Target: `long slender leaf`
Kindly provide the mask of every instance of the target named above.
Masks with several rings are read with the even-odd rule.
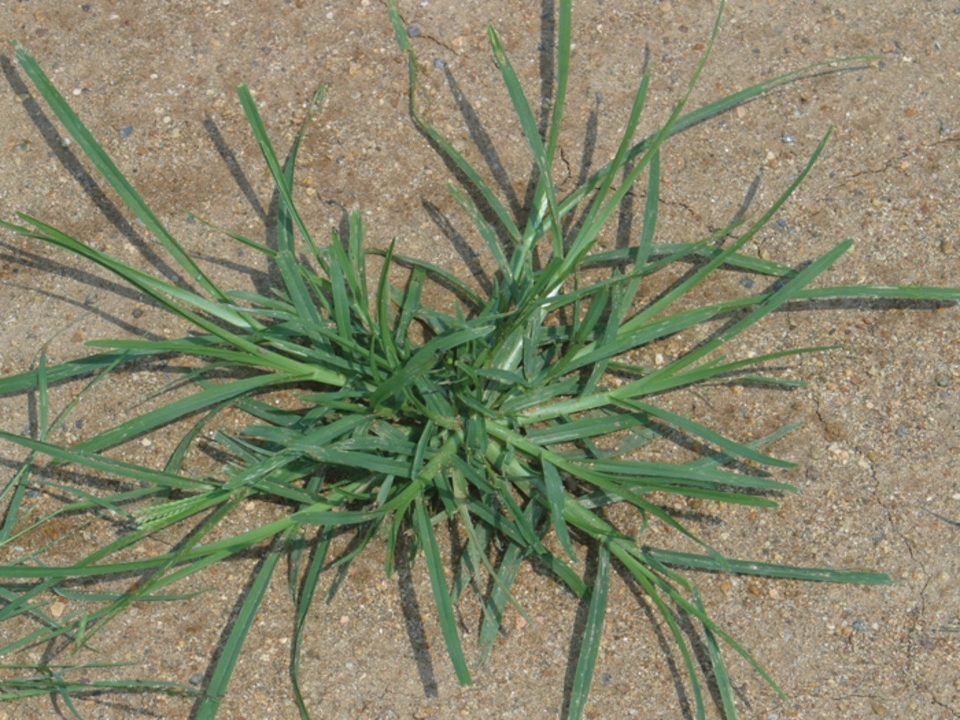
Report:
[[[471,685],[472,681],[461,644],[457,622],[446,585],[444,567],[432,526],[423,503],[418,501],[414,508],[414,521],[418,536],[425,553],[435,602],[444,639],[458,679],[462,687]]]
[[[156,237],[182,268],[188,278],[197,282],[216,299],[226,300],[226,296],[201,270],[194,261],[156,217],[152,211],[103,149],[34,59],[22,46],[17,45],[15,53],[18,62],[48,104],[80,147],[118,194],[124,202]]]
[[[244,642],[254,622],[256,614],[262,603],[274,571],[281,556],[279,552],[268,552],[257,572],[246,594],[242,605],[227,639],[222,648],[213,673],[205,690],[204,696],[195,714],[198,719],[211,720],[215,717],[225,694]],[[289,528],[284,535],[285,540],[297,529]]]
[[[596,575],[590,598],[587,618],[569,706],[568,717],[572,720],[578,720],[582,717],[589,694],[600,646],[608,596],[610,577],[610,553],[605,544],[601,543],[598,548]]]

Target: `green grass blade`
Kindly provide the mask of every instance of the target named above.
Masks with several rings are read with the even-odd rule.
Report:
[[[696,110],[680,115],[670,126],[667,133],[667,138],[675,136],[698,124],[705,122],[774,90],[806,78],[814,77],[820,74],[842,71],[846,69],[862,69],[879,58],[875,56],[858,56],[821,62],[765,80],[702,106]],[[581,203],[602,181],[610,167],[608,163],[590,177],[586,182],[561,201],[561,214],[565,216]],[[655,134],[645,138],[634,145],[628,153],[627,160],[632,160],[647,152],[656,138]]]
[[[631,410],[647,413],[651,416],[659,418],[685,431],[719,447],[731,455],[748,459],[767,465],[785,468],[796,467],[795,463],[789,462],[757,451],[744,444],[734,442],[713,430],[682,416],[646,403],[623,399],[615,401],[620,405]]]
[[[888,574],[882,573],[790,566],[786,565],[730,559],[726,559],[727,567],[721,569],[711,556],[671,551],[644,546],[643,552],[662,563],[695,569],[733,572],[737,574],[820,582],[873,585],[889,585],[894,583]]]
[[[394,318],[391,307],[389,273],[391,268],[394,249],[396,240],[393,240],[387,250],[380,275],[376,298],[377,314],[377,328],[379,332],[371,341],[371,354],[373,350],[373,343],[379,340],[379,347],[385,358],[387,366],[392,369],[397,368],[400,363],[398,348],[392,332],[392,327]],[[378,401],[371,399],[374,407],[377,407]],[[399,392],[404,388],[398,388]]]
[[[432,369],[435,356],[489,335],[493,332],[493,327],[486,323],[433,338],[425,344],[389,377],[381,385],[370,397],[370,404],[376,408],[389,398],[397,395]]]
[[[777,87],[826,69],[820,65],[778,77],[688,112],[686,107],[717,37],[723,0],[707,46],[667,120],[638,140],[652,75],[643,73],[612,161],[560,198],[554,180],[572,63],[572,0],[560,0],[543,31],[556,30],[554,88],[547,65],[539,90],[554,97],[531,104],[495,30],[488,31],[493,53],[534,163],[526,209],[483,151],[496,183],[489,183],[431,124],[411,39],[393,0],[387,0],[391,22],[408,66],[410,113],[417,129],[457,177],[451,193],[488,247],[497,272],[478,283],[429,262],[367,247],[359,209],[342,218],[350,234],[317,248],[293,197],[297,155],[324,90],[318,90],[282,164],[246,86],[237,94],[269,171],[277,197],[276,250],[236,233],[226,234],[268,259],[274,288],[221,292],[161,224],[30,56],[18,47],[20,64],[90,160],[168,251],[191,288],[142,271],[27,215],[0,227],[93,262],[192,328],[182,338],[93,341],[112,351],[52,366],[42,351],[37,369],[0,379],[0,395],[34,390],[38,404],[35,436],[0,431],[0,440],[27,449],[27,460],[0,494],[7,511],[0,537],[31,548],[0,568],[0,620],[32,622],[32,628],[0,644],[0,656],[58,640],[92,651],[88,639],[135,601],[168,602],[186,597],[163,590],[241,552],[266,551],[218,655],[195,716],[210,719],[218,712],[281,554],[289,558],[286,582],[295,607],[289,670],[300,718],[308,717],[300,657],[322,570],[337,568],[326,597],[332,597],[355,559],[377,535],[387,535],[387,573],[395,562],[412,563],[400,539],[410,529],[424,555],[445,646],[460,684],[472,682],[455,609],[465,593],[481,594],[480,663],[500,636],[508,603],[527,618],[513,593],[520,566],[530,560],[584,601],[585,625],[565,709],[572,718],[584,715],[597,662],[609,592],[611,556],[636,580],[678,648],[692,691],[692,714],[707,717],[703,681],[713,684],[721,714],[735,719],[737,699],[723,652],[735,651],[779,693],[770,673],[710,617],[690,576],[698,570],[830,582],[890,583],[885,574],[728,560],[685,526],[670,497],[774,508],[777,494],[797,489],[743,463],[790,467],[767,452],[794,424],[753,442],[738,442],[686,416],[662,409],[652,397],[706,383],[793,386],[776,361],[828,348],[768,349],[730,360],[727,344],[775,311],[820,307],[829,298],[868,298],[863,307],[935,307],[960,300],[960,288],[874,286],[808,287],[851,247],[847,240],[802,269],[745,255],[744,248],[787,201],[823,151],[829,131],[789,187],[755,217],[740,217],[694,242],[658,242],[661,160],[670,137]],[[185,359],[179,381],[148,397],[149,409],[71,447],[50,441],[79,398],[53,418],[54,384],[93,372],[84,394],[115,368],[175,354]],[[46,692],[76,716],[78,695],[99,684],[73,682],[74,667],[45,665],[20,685],[3,684],[14,698]],[[170,424],[179,435],[162,471],[101,454]],[[771,283],[764,292],[697,305],[693,291],[721,270],[755,273]],[[628,246],[598,251],[597,238],[610,236],[618,213],[633,209],[627,195],[646,172],[643,226]],[[660,522],[698,553],[641,546],[607,506],[626,502],[644,530]],[[120,534],[67,565],[58,556],[89,524],[114,516]],[[647,442],[676,440],[679,432],[707,448],[691,463],[652,462]],[[448,525],[465,540],[450,583],[435,528]],[[664,364],[645,367],[653,343],[681,334],[688,344]],[[597,571],[590,588],[576,564],[574,539],[597,551]],[[275,517],[261,524],[239,516],[247,499],[273,504]],[[79,467],[70,477],[32,471],[36,456]],[[424,307],[429,282],[455,297],[453,310]],[[189,476],[198,445],[219,465],[206,476]],[[28,514],[27,487],[43,492],[54,508]],[[65,617],[51,618],[48,599],[58,595],[78,605]],[[367,288],[370,254],[384,257],[376,272]],[[641,288],[662,286],[661,277],[672,283],[650,300]],[[327,561],[336,537],[345,541],[341,555]],[[90,592],[81,589],[102,582],[112,589]],[[53,520],[71,524],[51,535]],[[159,554],[145,543],[166,543]],[[235,414],[248,416],[231,430]]]
[[[660,180],[660,152],[657,148],[651,155],[648,169],[647,200],[645,204],[641,234],[636,248],[631,250],[628,257],[634,268],[644,268],[653,250],[655,234],[658,220],[660,200],[659,194]],[[615,340],[618,330],[635,302],[643,277],[639,274],[626,282],[622,289],[616,290],[610,316],[607,321],[598,344],[600,348],[607,347]],[[593,364],[590,376],[584,386],[584,393],[593,393],[610,365],[611,356],[607,355]]]
[[[853,246],[853,240],[848,240],[841,243],[810,264],[775,292],[769,295],[762,304],[750,311],[745,317],[719,333],[711,340],[655,372],[640,382],[652,382],[663,376],[674,374],[676,371],[692,364],[721,346],[785,303],[797,297],[801,290],[832,265]]]
[[[276,257],[276,251],[269,247],[231,230],[227,228],[222,227],[192,213],[187,216],[190,221],[195,221],[199,222],[210,229],[222,234],[254,250],[268,258],[272,259]],[[226,295],[231,297],[233,293],[227,290]]]
[[[75,446],[79,450],[90,452],[98,452],[134,439],[183,417],[224,402],[240,398],[267,387],[276,386],[301,380],[302,376],[274,373],[269,373],[226,383],[216,385],[146,413],[100,434]]]
[[[418,77],[418,61],[404,23],[396,7],[394,0],[390,0],[388,6],[395,33],[395,39],[401,51],[407,55],[409,80],[408,91],[410,116],[420,131],[424,133],[456,167],[465,176],[469,183],[485,200],[500,222],[504,230],[516,244],[520,241],[521,233],[510,213],[493,191],[466,159],[429,123],[420,111],[417,100],[419,86]]]
[[[840,286],[806,289],[797,293],[796,299],[827,299],[850,298],[891,299],[921,301],[955,302],[960,300],[960,288],[917,286],[884,286],[857,285],[853,286]]]
[[[15,53],[18,63],[85,154],[127,205],[172,256],[183,270],[187,278],[197,282],[217,300],[226,300],[224,293],[206,276],[163,225],[114,163],[46,75],[37,62],[18,44]]]
[[[321,85],[316,90],[308,106],[308,110],[295,136],[282,168],[282,174],[287,188],[292,188],[299,149],[308,127],[325,102],[326,88]],[[283,251],[296,252],[292,227],[294,221],[292,204],[280,189],[282,201],[278,209],[278,235],[277,240],[278,250]],[[272,173],[274,162],[277,158],[263,126],[259,119],[259,114],[254,112],[254,121],[249,122]]]
[[[718,638],[722,640],[748,662],[751,666],[769,685],[782,698],[787,697],[763,666],[759,663],[757,659],[721,628],[693,602],[680,593],[676,586],[672,585],[668,582],[661,580],[665,592],[678,607],[680,611],[689,617],[698,621]],[[637,554],[640,561],[676,584],[695,595],[697,589],[682,576],[670,570],[649,556],[638,553],[636,547],[625,547],[625,551],[629,554]]]
[[[234,333],[198,314],[168,299],[167,295],[173,296],[212,314],[222,320],[238,326],[242,329],[252,328],[250,319],[230,308],[212,303],[194,294],[152,277],[82,244],[51,227],[29,218],[33,223],[47,231],[48,236],[37,236],[88,258],[119,275],[127,282],[154,299],[169,310],[240,350],[268,356],[274,366],[294,371],[299,370],[318,381],[341,386],[344,381],[343,376],[316,365],[308,366],[260,347],[246,337]],[[24,229],[0,221],[0,225],[13,228],[19,232]]]
[[[724,379],[735,380],[740,383],[755,382],[770,382],[778,384],[797,386],[804,385],[799,381],[777,380],[760,376],[732,376],[743,368],[783,358],[797,356],[803,354],[824,352],[837,349],[842,346],[833,345],[799,348],[766,354],[727,363],[705,363],[692,369],[669,378],[665,378],[663,382],[656,385],[657,389],[649,392],[657,393],[692,384],[700,384],[715,378],[718,382]]]
[[[613,391],[583,396],[567,401],[561,401],[526,412],[520,421],[526,424],[586,411],[624,400],[630,400],[647,393],[647,389],[703,358],[787,302],[803,297],[803,288],[835,262],[852,246],[852,240],[846,240],[806,267],[776,292],[757,298],[723,304],[726,309],[755,305],[754,309],[741,319],[698,347],[650,374]],[[716,314],[717,306],[713,308],[698,308],[693,315],[701,313],[708,318]]]
[[[318,311],[308,288],[301,275],[301,264],[292,251],[286,249],[282,249],[277,252],[276,266],[284,282],[288,297],[291,301],[297,317],[308,334],[316,344],[323,345],[322,336],[316,330],[325,324]]]
[[[250,319],[230,306],[210,301],[195,293],[149,275],[89,246],[84,244],[53,227],[26,214],[19,213],[17,217],[33,226],[33,230],[0,220],[0,226],[19,234],[41,240],[60,247],[89,260],[112,272],[129,284],[141,290],[171,311],[199,324],[184,308],[167,299],[171,297],[237,327],[249,330],[252,326]]]
[[[112,352],[90,355],[46,368],[46,381],[49,385],[84,376],[106,369],[112,369],[153,355],[154,351],[124,352]],[[0,378],[0,395],[10,395],[37,388],[39,381],[38,370],[30,370]]]
[[[734,697],[734,691],[727,667],[719,647],[716,636],[709,626],[703,625],[705,642],[715,685],[720,693],[721,701],[726,720],[738,720],[738,714]],[[705,614],[705,610],[699,593],[694,587],[693,592],[694,602],[699,611]]]
[[[622,332],[629,333],[632,329],[661,312],[698,285],[748,242],[759,230],[766,226],[775,213],[786,203],[809,172],[825,147],[831,134],[829,130],[822,139],[804,167],[790,185],[756,222],[737,240],[718,254],[701,268],[624,324]]]
[[[491,252],[497,264],[499,270],[506,282],[507,287],[511,287],[515,279],[511,265],[503,251],[500,239],[495,230],[487,221],[467,194],[450,184],[449,190],[462,209],[472,221]]]
[[[0,430],[0,439],[37,451],[61,462],[73,462],[92,469],[145,483],[156,484],[167,487],[189,490],[201,487],[209,487],[205,481],[189,479],[103,456],[87,451],[34,440]]]
[[[569,705],[567,717],[571,720],[579,720],[583,715],[588,697],[602,638],[602,632],[606,611],[610,577],[610,552],[605,543],[599,543],[598,548],[597,566],[596,575],[590,597],[588,614]]]
[[[261,605],[281,554],[276,548],[270,548],[246,594],[245,598],[228,637],[222,648],[202,701],[198,707],[195,716],[198,720],[214,720],[224,696],[246,638],[255,620],[256,614]],[[283,540],[287,540],[298,528],[293,527],[283,534]]]
[[[370,325],[370,312],[367,304],[368,290],[366,268],[366,260],[367,252],[365,248],[364,228],[361,210],[357,208],[350,213],[348,220],[349,237],[348,242],[351,272],[349,277],[354,284],[353,293],[358,306],[364,311],[364,316],[369,328]]]
[[[556,49],[556,86],[553,102],[553,110],[549,126],[549,131],[546,152],[546,156],[551,169],[559,143],[560,133],[570,73],[572,38],[572,0],[560,0],[558,11]]]
[[[432,525],[425,506],[421,500],[417,500],[414,505],[413,519],[418,539],[425,554],[439,620],[449,655],[461,686],[471,686],[472,681],[461,643],[457,623],[450,596],[446,586],[444,566]]]
[[[651,77],[645,73],[634,99],[633,105],[617,153],[600,182],[600,186],[579,232],[573,240],[568,256],[559,264],[549,280],[541,281],[544,287],[555,287],[570,275],[582,262],[597,241],[600,232],[648,163],[658,154],[660,144],[666,137],[666,126],[659,141],[652,143],[650,148],[627,174],[616,191],[611,195],[610,190],[617,176],[628,160],[629,145],[640,119],[645,103]]]
[[[678,120],[686,103],[693,91],[711,53],[718,34],[725,1],[721,0],[711,36],[703,53],[689,80],[686,92],[677,104],[665,125],[651,139],[643,154],[626,175],[618,188],[608,199],[605,195],[613,176],[619,169],[618,162],[631,159],[626,147],[630,142],[644,104],[649,77],[645,77],[636,96],[626,132],[614,161],[604,169],[605,175],[600,176],[603,189],[598,195],[597,201],[599,209],[591,213],[568,254],[552,275],[547,284],[540,287],[551,288],[571,274],[593,246],[601,229],[617,209],[653,156],[670,134],[670,129]],[[554,227],[561,227],[554,217]],[[562,212],[558,209],[555,215],[562,216]]]
[[[266,163],[270,172],[284,208],[319,263],[322,262],[319,251],[312,238],[293,199],[292,187],[287,175],[281,165],[261,119],[255,101],[246,85],[241,85],[237,91],[243,110]]]
[[[548,462],[544,462],[542,466],[544,473],[544,481],[546,496],[550,509],[551,521],[558,540],[573,562],[578,561],[572,545],[564,514],[564,507],[566,503],[567,495],[560,473],[555,466]]]
[[[496,572],[497,581],[491,591],[484,606],[484,613],[478,638],[479,654],[479,663],[481,667],[486,663],[493,649],[496,640],[501,631],[507,603],[511,600],[510,591],[516,578],[522,563],[527,554],[523,546],[517,543],[510,543],[505,550]],[[529,503],[525,512],[529,523],[535,526],[539,524],[542,507],[536,503]]]
[[[296,702],[302,720],[309,720],[309,714],[302,693],[300,678],[300,652],[305,631],[308,617],[319,581],[319,576],[323,569],[332,536],[326,529],[321,529],[321,535],[313,552],[301,585],[301,590],[296,602],[296,615],[293,636],[291,644],[291,655],[290,676]]]
[[[469,286],[452,273],[430,262],[404,255],[392,254],[392,261],[399,265],[423,269],[428,275],[433,277],[437,282],[450,288],[458,295],[463,298],[473,306],[479,308],[485,305],[484,299]],[[374,255],[386,256],[387,250],[376,248],[371,248],[367,252]]]
[[[402,300],[399,314],[394,331],[394,343],[398,351],[402,356],[406,356],[411,342],[409,335],[411,326],[421,307],[421,300],[426,278],[426,271],[421,268],[415,268],[411,273]]]
[[[118,357],[112,364],[107,366],[73,398],[51,423],[49,416],[49,376],[45,350],[41,350],[36,374],[37,380],[38,431],[37,435],[39,442],[46,442],[51,432],[64,424],[68,416],[76,407],[84,396],[98,384],[101,379],[120,363],[122,356]],[[0,507],[5,502],[2,525],[0,525],[0,546],[9,539],[14,527],[18,522],[21,505],[28,490],[28,483],[33,467],[36,451],[32,450],[22,463],[20,467],[0,494]]]
[[[666,603],[661,595],[661,590],[669,591],[671,589],[667,583],[652,573],[632,557],[618,554],[618,558],[627,566],[653,602],[661,617],[667,625],[676,646],[680,652],[693,694],[697,720],[706,720],[706,709],[703,697],[703,689],[697,674],[695,660],[673,611]]]
[[[523,244],[514,257],[513,276],[518,277],[529,260],[528,253],[532,251],[534,242],[540,235],[538,228],[548,213],[555,228],[561,227],[558,201],[552,177],[553,170],[550,156],[543,144],[538,125],[515,71],[503,49],[496,31],[491,26],[488,30],[488,36],[495,60],[499,68],[524,134],[539,171],[538,183],[534,194],[533,211],[528,220],[528,225],[524,232]],[[564,251],[561,232],[555,232],[553,236],[553,255],[560,257]],[[558,84],[565,94],[566,77],[558,77]],[[555,120],[559,121],[563,104],[555,107]],[[551,129],[551,133],[559,133],[559,125]]]

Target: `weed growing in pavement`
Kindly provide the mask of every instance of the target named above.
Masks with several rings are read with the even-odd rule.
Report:
[[[290,655],[293,690],[303,718],[308,716],[298,677],[301,646],[323,570],[348,564],[375,538],[385,539],[388,575],[396,563],[412,563],[411,543],[428,567],[437,617],[459,682],[471,684],[471,671],[458,628],[456,603],[475,588],[483,603],[478,656],[482,663],[498,635],[511,594],[518,568],[530,561],[546,569],[589,607],[574,680],[565,697],[567,716],[580,718],[588,696],[601,637],[612,570],[628,576],[647,594],[680,651],[698,716],[705,716],[704,680],[714,683],[726,717],[737,717],[723,649],[736,651],[776,688],[766,670],[710,617],[688,572],[692,569],[850,583],[889,583],[883,574],[791,567],[725,558],[697,538],[667,507],[672,496],[772,508],[771,494],[794,489],[748,467],[790,467],[765,450],[792,427],[755,442],[740,442],[657,404],[662,394],[708,382],[792,384],[763,370],[773,361],[828,348],[805,347],[730,360],[722,355],[725,344],[789,302],[856,297],[956,301],[960,290],[923,287],[807,287],[852,247],[850,239],[796,269],[740,252],[790,198],[824,148],[827,133],[801,172],[768,209],[694,242],[664,243],[658,237],[660,158],[670,138],[745,101],[824,68],[792,72],[688,112],[685,105],[711,50],[707,47],[685,94],[661,128],[644,138],[635,137],[651,78],[644,73],[614,159],[564,198],[552,178],[571,67],[572,2],[561,0],[558,8],[555,92],[549,126],[544,133],[493,28],[489,32],[491,47],[535,163],[537,184],[523,218],[514,217],[487,182],[418,112],[417,61],[400,15],[390,7],[398,43],[409,59],[411,115],[419,129],[458,171],[462,185],[451,190],[497,263],[496,278],[488,295],[430,262],[366,246],[360,212],[349,216],[349,234],[320,245],[303,222],[294,194],[294,167],[303,129],[281,161],[246,87],[239,88],[240,102],[272,176],[279,205],[275,246],[230,235],[271,261],[279,282],[270,295],[219,287],[171,235],[28,53],[17,47],[18,63],[85,155],[180,267],[182,284],[159,279],[23,213],[5,229],[85,258],[109,271],[194,329],[178,339],[94,340],[95,354],[50,367],[41,353],[37,369],[0,379],[0,394],[35,393],[39,400],[38,431],[34,438],[0,431],[0,439],[29,449],[29,457],[1,494],[6,506],[0,537],[5,544],[60,518],[110,513],[126,521],[126,533],[71,565],[51,564],[44,552],[0,566],[0,621],[26,614],[36,629],[0,647],[0,656],[62,636],[81,646],[138,599],[155,599],[181,579],[255,547],[266,553],[196,702],[195,717],[215,716],[268,585],[285,558],[296,615]],[[134,362],[172,355],[200,360],[193,392],[71,446],[49,440],[62,417],[50,418],[48,386],[84,375],[99,379]],[[71,680],[78,668],[9,666],[0,686],[4,700],[54,692],[70,707],[75,694],[92,690],[183,691],[172,684]],[[124,481],[112,491],[66,483],[55,490],[73,499],[39,522],[21,516],[28,489],[51,490],[52,481],[34,466],[40,456]],[[619,502],[701,544],[702,553],[677,552],[626,534],[601,511]],[[193,423],[161,469],[114,459],[107,451],[187,418]],[[690,308],[691,292],[726,267],[776,279],[769,290]],[[646,199],[639,232],[628,248],[600,252],[597,240],[638,182]],[[274,503],[287,513],[268,524],[208,542],[252,498]],[[228,463],[220,476],[194,477],[182,471],[184,460],[207,429]],[[699,459],[677,465],[643,458],[646,444],[669,435],[691,439],[705,448]],[[680,333],[701,339],[659,368],[631,362],[630,353]],[[123,593],[86,595],[71,584],[78,578],[136,578]],[[422,304],[425,285],[435,281],[453,289],[463,304],[448,312]],[[641,299],[640,288],[679,262],[693,268],[653,299]],[[128,552],[159,533],[174,533],[180,542],[163,555]],[[462,554],[446,559],[436,529],[451,526],[462,541]],[[247,414],[249,424],[237,433],[217,428],[217,420],[227,408]],[[263,402],[263,392],[294,389],[298,402],[285,408]],[[69,597],[78,610],[56,618],[48,608],[51,593]],[[350,554],[333,558],[331,542],[351,536]],[[685,625],[698,631],[706,658],[696,657]],[[370,256],[382,256],[382,271],[371,273]],[[402,285],[391,283],[391,271],[404,272]]]

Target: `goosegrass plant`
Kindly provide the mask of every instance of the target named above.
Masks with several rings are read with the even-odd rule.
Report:
[[[534,162],[532,202],[521,217],[514,216],[481,173],[435,130],[421,109],[417,59],[398,10],[389,7],[398,43],[408,60],[411,115],[418,129],[458,172],[451,190],[496,263],[496,276],[487,295],[446,268],[387,249],[368,247],[360,211],[349,213],[348,232],[318,243],[302,218],[294,192],[294,171],[303,128],[282,161],[245,86],[239,87],[239,99],[273,180],[278,203],[274,244],[227,233],[271,262],[277,281],[268,294],[221,288],[172,236],[25,49],[16,47],[17,61],[78,147],[181,269],[178,283],[144,272],[27,214],[3,228],[94,262],[193,329],[178,339],[95,340],[93,354],[49,367],[42,351],[36,368],[0,379],[2,395],[33,393],[40,409],[34,437],[2,430],[0,438],[30,452],[3,492],[5,512],[0,539],[5,545],[62,517],[120,519],[124,532],[71,565],[49,561],[53,546],[0,566],[0,621],[29,616],[35,628],[0,648],[0,656],[58,639],[95,648],[97,631],[138,600],[178,600],[167,588],[207,567],[256,548],[264,554],[200,691],[161,683],[76,682],[76,666],[5,666],[0,698],[8,701],[50,692],[77,714],[72,698],[84,691],[196,691],[195,718],[215,717],[269,583],[284,565],[295,611],[290,660],[293,692],[302,717],[309,715],[301,690],[300,653],[325,570],[345,567],[376,538],[390,575],[397,563],[425,562],[446,650],[461,685],[473,682],[458,626],[457,601],[475,590],[482,606],[476,662],[483,663],[501,631],[508,605],[522,612],[511,591],[522,564],[535,562],[586,605],[575,678],[564,697],[566,716],[582,716],[597,659],[612,573],[622,573],[646,593],[682,657],[697,717],[707,713],[704,685],[711,682],[726,718],[738,717],[724,651],[740,654],[778,693],[774,680],[749,651],[714,622],[704,606],[690,570],[848,583],[888,583],[884,574],[784,566],[725,557],[701,540],[668,507],[675,496],[723,504],[776,507],[775,495],[795,489],[762,471],[792,466],[765,450],[793,426],[759,440],[745,443],[662,407],[659,396],[706,383],[798,384],[765,370],[773,362],[829,348],[806,347],[725,358],[723,346],[786,304],[826,298],[895,298],[911,301],[955,301],[957,289],[871,286],[808,287],[852,247],[850,239],[797,268],[742,253],[801,184],[827,143],[828,130],[805,166],[769,207],[696,241],[666,242],[658,236],[660,158],[671,137],[786,83],[836,68],[837,64],[791,72],[688,112],[685,106],[710,53],[723,13],[683,96],[656,132],[636,138],[652,75],[644,73],[614,159],[565,197],[552,179],[571,68],[572,2],[558,6],[555,89],[544,132],[494,29],[489,42]],[[105,376],[149,359],[188,357],[194,390],[73,445],[53,443],[53,430]],[[107,452],[186,419],[189,426],[162,468],[120,460]],[[719,302],[693,303],[695,290],[729,268],[770,278],[770,288]],[[646,197],[639,233],[626,248],[598,250],[598,238],[616,219],[628,191]],[[223,528],[251,498],[275,504],[279,519],[223,537]],[[629,355],[678,334],[698,339],[661,367],[640,366]],[[653,441],[679,436],[700,446],[699,458],[674,464],[644,456]],[[182,466],[203,440],[229,459],[219,474],[192,476]],[[110,486],[55,482],[39,462],[40,457],[120,482]],[[49,411],[49,386],[82,377],[92,377],[81,395],[56,419]],[[648,544],[644,536],[651,522],[667,526],[702,549],[694,553]],[[54,492],[69,501],[39,520],[26,514],[30,489]],[[604,510],[615,504],[631,505],[644,521],[637,537],[616,526]],[[130,551],[154,537],[172,533],[180,539],[170,552],[129,557]],[[458,300],[445,309],[422,302],[429,282],[453,291]],[[123,592],[94,594],[76,581],[126,579]],[[688,270],[651,299],[640,290],[678,266]],[[236,433],[217,426],[225,411],[245,413],[249,424]],[[53,597],[69,598],[79,610],[55,618],[48,606]],[[265,403],[263,393],[286,389],[289,405]],[[345,537],[352,539],[345,553],[333,551]],[[317,110],[325,98],[321,88],[310,105]],[[698,656],[690,627],[706,650]]]

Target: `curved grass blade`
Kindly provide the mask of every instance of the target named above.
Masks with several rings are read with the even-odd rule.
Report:
[[[421,269],[436,279],[440,284],[448,287],[476,308],[482,308],[485,304],[483,298],[454,274],[433,263],[409,256],[397,254],[392,254],[392,261],[401,266],[408,266],[415,269]],[[368,248],[367,252],[374,255],[387,256],[387,250],[378,248]]]
[[[403,20],[396,8],[395,1],[390,0],[388,4],[391,20],[395,33],[395,39],[402,52],[407,55],[409,83],[408,87],[409,109],[410,115],[415,124],[467,178],[471,187],[478,191],[499,220],[503,228],[514,243],[518,243],[521,237],[521,233],[510,213],[493,191],[470,164],[425,118],[419,109],[417,98],[419,89],[417,59]]]

